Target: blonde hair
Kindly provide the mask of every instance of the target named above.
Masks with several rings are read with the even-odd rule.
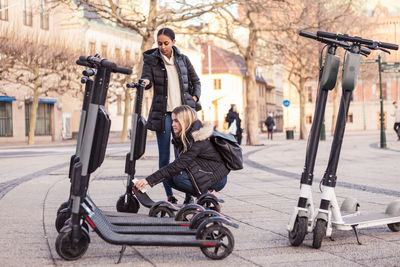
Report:
[[[197,114],[194,109],[187,105],[183,105],[175,108],[172,112],[176,117],[182,128],[182,129],[179,135],[183,144],[184,147],[183,152],[187,151],[188,141],[186,134],[186,132],[190,127],[198,118],[197,119]]]

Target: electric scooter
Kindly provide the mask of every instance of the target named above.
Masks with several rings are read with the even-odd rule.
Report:
[[[127,175],[128,173],[126,191],[118,200],[116,204],[116,208],[118,212],[124,212],[137,213],[140,207],[140,204],[150,209],[149,216],[156,217],[174,217],[176,212],[183,206],[175,205],[167,201],[162,201],[154,202],[146,192],[138,190],[134,185],[135,177],[135,171],[136,161],[144,154],[145,150],[147,131],[145,118],[141,116],[142,108],[144,85],[140,83],[132,83],[126,84],[128,88],[137,88],[135,106],[135,110],[132,115],[131,140],[130,152],[126,155],[125,172]],[[212,194],[207,193],[201,195],[197,201],[197,204],[206,208],[207,209],[220,212],[220,207],[219,202],[224,202]]]
[[[322,122],[324,117],[325,110],[328,92],[334,88],[336,84],[337,77],[340,61],[340,57],[335,55],[338,46],[347,45],[343,42],[326,38],[318,37],[316,35],[306,31],[300,31],[300,36],[314,39],[327,45],[327,50],[324,63],[320,70],[319,77],[319,88],[316,102],[315,113],[307,146],[305,164],[300,182],[300,194],[297,206],[295,207],[287,226],[289,240],[292,246],[299,246],[303,241],[307,233],[312,231],[313,227],[314,209],[312,195],[312,190],[313,174],[317,152],[318,148]]]
[[[88,57],[81,57],[81,61],[85,60],[97,66],[97,73],[94,83],[100,85],[93,88],[93,95],[89,105],[85,129],[82,139],[82,146],[80,158],[73,165],[71,176],[71,192],[72,212],[70,224],[61,229],[56,241],[56,251],[63,258],[67,260],[74,260],[80,258],[87,250],[90,240],[88,232],[81,223],[81,219],[87,222],[96,233],[107,242],[123,246],[120,256],[120,260],[127,245],[158,246],[189,246],[200,247],[202,252],[208,257],[214,259],[223,259],[232,252],[234,245],[233,235],[223,224],[238,227],[237,225],[222,217],[211,217],[201,222],[196,231],[196,235],[170,235],[169,227],[165,227],[165,234],[145,234],[118,233],[107,221],[106,217],[93,204],[86,196],[89,183],[90,174],[100,166],[104,158],[110,125],[110,121],[104,107],[111,70],[115,70],[117,66],[112,62],[100,58]],[[119,68],[117,72],[128,73],[127,69]]]
[[[333,141],[331,147],[330,155],[328,165],[322,180],[322,193],[320,205],[315,220],[315,227],[313,231],[313,248],[320,248],[324,237],[331,237],[333,228],[340,230],[353,230],[355,234],[358,244],[361,244],[357,230],[358,229],[387,224],[390,230],[395,232],[400,231],[400,200],[392,202],[388,205],[385,212],[362,214],[358,211],[359,204],[355,199],[351,198],[345,200],[340,209],[334,191],[337,179],[336,173],[343,139],[348,111],[353,90],[356,86],[360,67],[362,51],[363,46],[374,50],[378,49],[388,53],[391,53],[385,49],[398,50],[398,45],[394,44],[380,42],[347,35],[318,31],[316,36],[348,42],[352,44],[347,53],[343,69],[342,82],[342,94]]]

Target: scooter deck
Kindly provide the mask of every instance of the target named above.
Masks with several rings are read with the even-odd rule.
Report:
[[[107,217],[107,221],[111,224],[122,226],[182,226],[189,226],[189,222],[177,221],[173,218],[167,217],[168,218],[149,217],[148,215],[140,214],[129,214],[124,213],[124,215],[120,216],[108,216],[101,211],[88,197],[88,203],[95,213],[100,214],[105,217]],[[113,212],[114,214],[119,212]]]
[[[382,212],[380,213],[375,213],[361,214],[352,216],[344,217],[343,219],[343,223],[338,223],[334,221],[332,222],[333,224],[336,228],[340,228],[341,226],[348,227],[356,226],[358,229],[370,227],[382,225],[394,223],[400,223],[400,216],[392,216]]]
[[[215,246],[220,242],[212,240],[201,240],[197,239],[194,235],[172,235],[167,234],[163,235],[157,234],[125,234],[117,233],[108,227],[107,222],[98,214],[94,213],[89,216],[90,221],[89,223],[99,236],[107,242],[118,245],[130,245],[153,246],[191,246],[195,247],[210,246]]]

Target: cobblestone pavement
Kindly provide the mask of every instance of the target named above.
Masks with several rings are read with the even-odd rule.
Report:
[[[226,188],[217,195],[224,199],[222,213],[240,225],[240,229],[231,229],[235,238],[235,248],[232,254],[222,261],[212,261],[205,257],[198,248],[152,247],[128,247],[120,265],[126,266],[228,266],[400,266],[400,233],[393,233],[385,226],[359,230],[362,245],[358,245],[353,232],[333,230],[334,241],[324,239],[321,250],[312,249],[312,234],[307,235],[301,247],[291,247],[288,241],[286,226],[299,195],[299,178],[304,164],[306,141],[285,140],[283,134],[277,134],[274,141],[262,139],[263,146],[243,146],[245,169],[230,173]],[[68,167],[69,158],[74,152],[73,141],[61,144],[39,145],[29,148],[19,145],[0,147],[0,262],[2,266],[70,266],[74,265],[113,266],[118,258],[121,247],[108,244],[99,238],[94,232],[90,232],[91,240],[88,251],[81,259],[71,262],[63,261],[56,252],[54,246],[57,235],[54,224],[56,211],[60,204],[66,200],[69,192]],[[387,149],[379,149],[379,132],[357,132],[345,134],[337,176],[338,180],[336,191],[339,204],[348,196],[357,198],[363,211],[382,212],[390,202],[400,198],[399,172],[400,142],[395,141],[395,134],[387,133]],[[115,210],[115,202],[125,189],[126,177],[124,173],[125,155],[129,149],[129,144],[112,143],[108,146],[106,159],[103,164],[92,176],[89,193],[93,200],[104,210]],[[314,202],[318,207],[320,198],[319,184],[328,162],[331,138],[321,142],[318,152],[313,189]],[[156,143],[148,142],[145,157],[137,162],[137,177],[142,178],[157,170],[158,163]],[[156,186],[148,191],[153,200],[165,200],[163,186]],[[184,194],[175,191],[179,202],[183,202]],[[138,213],[149,212],[143,206]]]

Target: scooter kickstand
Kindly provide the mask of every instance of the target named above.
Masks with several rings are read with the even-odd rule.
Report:
[[[352,227],[354,231],[357,241],[359,245],[363,245],[362,244],[359,239],[358,231],[357,230],[357,225],[352,225]]]
[[[123,245],[120,251],[120,255],[118,261],[117,260],[116,264],[119,264],[121,261],[124,253],[126,249],[126,245]]]

